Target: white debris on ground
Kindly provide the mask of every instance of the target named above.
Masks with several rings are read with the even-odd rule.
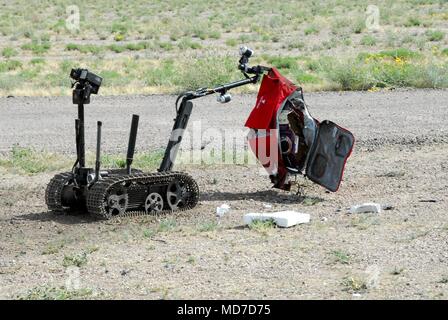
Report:
[[[268,220],[273,220],[277,226],[282,227],[290,227],[298,224],[309,223],[310,221],[310,215],[305,213],[301,213],[296,211],[279,211],[281,212],[261,213],[249,213],[245,214],[243,219],[245,224],[248,225],[255,220],[259,220],[263,221]]]
[[[377,203],[364,203],[362,204],[354,205],[350,207],[349,212],[350,213],[352,214],[357,213],[381,213],[382,209],[382,205]]]
[[[227,204],[222,204],[222,205],[216,208],[216,216],[220,217],[220,218],[222,217],[230,211],[230,206]]]

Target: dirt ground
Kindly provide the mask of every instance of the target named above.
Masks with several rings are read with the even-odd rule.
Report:
[[[259,166],[243,165],[186,166],[186,170],[197,180],[201,190],[200,204],[193,210],[173,216],[158,218],[128,218],[117,222],[97,221],[86,215],[59,216],[46,211],[43,188],[54,173],[23,176],[0,172],[0,298],[44,298],[56,292],[65,298],[148,299],[202,298],[343,299],[448,299],[448,132],[446,126],[448,115],[448,91],[413,90],[408,91],[369,93],[319,93],[307,95],[313,115],[321,119],[328,118],[352,130],[358,142],[347,164],[343,183],[338,193],[329,193],[320,187],[300,178],[304,193],[300,195],[272,190],[268,177],[259,174]],[[6,151],[14,143],[36,146],[70,154],[72,130],[71,119],[76,109],[68,109],[67,98],[0,98],[1,150]],[[153,97],[96,97],[89,111],[118,126],[109,127],[110,136],[105,133],[105,150],[116,151],[115,142],[125,145],[129,123],[120,123],[119,106],[127,105],[126,113],[138,112],[151,114],[154,126],[142,126],[141,137],[147,135],[150,139],[140,139],[140,149],[161,147],[171,125],[173,97],[157,96]],[[312,214],[310,223],[286,229],[277,228],[251,229],[243,226],[243,213],[291,209]],[[210,100],[200,102],[194,117],[219,121],[221,127],[234,126],[236,121],[242,125],[255,96],[238,96],[230,106],[221,106]],[[379,214],[347,214],[347,207],[364,202],[378,202],[390,208]],[[231,212],[219,219],[215,217],[215,208],[223,203],[230,204]],[[166,112],[155,109],[156,102],[171,109]],[[57,139],[49,139],[54,132],[60,132]],[[93,128],[89,128],[88,135],[93,139]],[[38,128],[44,128],[37,137]]]

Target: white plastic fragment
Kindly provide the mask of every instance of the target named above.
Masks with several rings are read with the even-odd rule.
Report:
[[[282,227],[290,227],[298,224],[309,223],[310,221],[310,215],[305,213],[301,213],[296,211],[279,211],[281,212],[263,213],[248,213],[244,215],[243,219],[245,224],[248,225],[255,220],[259,220],[264,221],[273,219],[277,226]]]
[[[364,203],[362,204],[350,206],[349,213],[353,214],[354,213],[381,213],[382,209],[382,208],[381,204],[375,203]]]
[[[222,205],[216,208],[216,216],[221,217],[222,217],[227,213],[230,211],[230,206],[227,204],[222,204]]]

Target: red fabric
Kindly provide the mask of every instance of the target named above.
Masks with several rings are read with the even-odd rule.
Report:
[[[273,68],[268,74],[264,75],[258,94],[256,104],[250,114],[245,124],[246,127],[257,129],[276,129],[276,119],[277,111],[283,102],[297,87],[290,81],[279,73],[277,69]]]
[[[273,177],[275,176],[274,187],[287,190],[291,187],[285,183],[287,171],[282,159],[278,148],[277,133],[277,114],[278,110],[284,101],[297,87],[290,81],[279,73],[277,69],[272,68],[270,72],[263,77],[258,94],[256,104],[250,114],[245,124],[246,127],[259,130],[267,130],[262,134],[249,139],[250,147],[269,174]],[[273,151],[272,147],[276,148]]]

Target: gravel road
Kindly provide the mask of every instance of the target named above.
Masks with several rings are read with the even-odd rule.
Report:
[[[329,119],[351,130],[355,135],[359,146],[372,147],[385,144],[418,144],[426,141],[435,142],[448,142],[448,90],[400,90],[398,91],[372,92],[310,93],[305,97],[313,116],[321,120]],[[103,147],[106,152],[125,152],[132,113],[141,115],[137,151],[153,150],[165,147],[173,122],[175,96],[155,95],[150,96],[94,96],[90,105],[86,106],[86,138],[87,148],[93,151],[95,140],[95,124],[97,120],[103,121]],[[76,106],[72,105],[70,97],[15,97],[11,98],[0,98],[0,152],[7,152],[13,144],[66,153],[74,153],[74,119],[77,113]],[[231,103],[223,105],[216,102],[214,96],[196,100],[191,122],[201,120],[201,129],[218,128],[241,129],[256,99],[256,95],[235,95]]]

